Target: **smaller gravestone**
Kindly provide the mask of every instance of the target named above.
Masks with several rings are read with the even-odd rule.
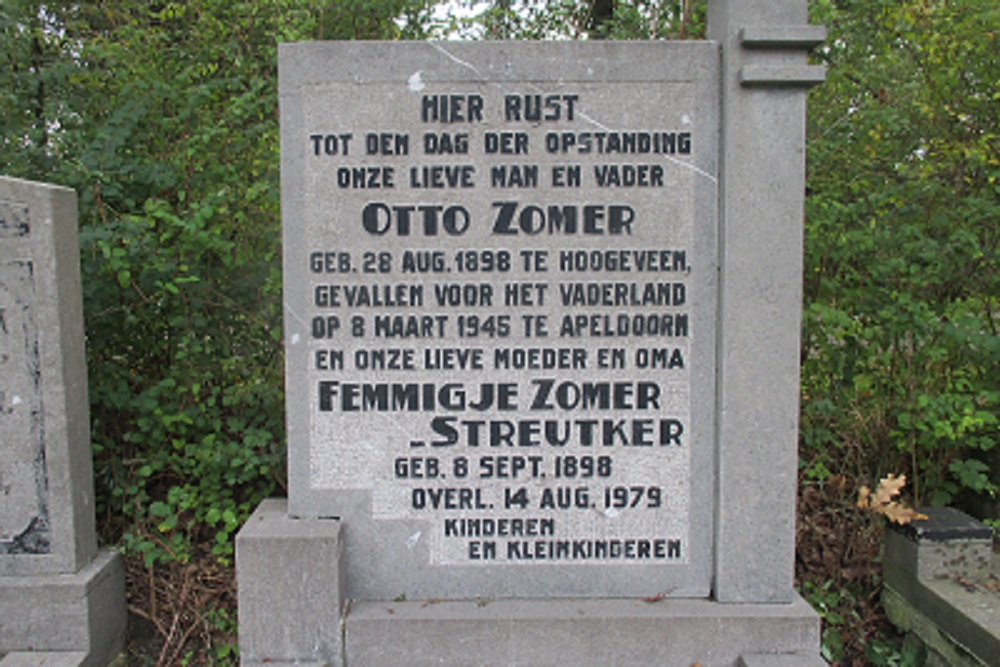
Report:
[[[915,640],[924,646],[929,654],[927,664],[939,664],[975,666],[995,663],[1000,650],[1000,555],[993,553],[993,532],[990,527],[956,508],[921,508],[922,517],[905,525],[889,524],[886,531],[883,564],[884,585],[881,599],[889,620],[908,635],[908,641]]]
[[[105,665],[123,646],[126,618],[123,563],[116,553],[98,550],[94,524],[93,491],[75,193],[65,188],[0,177],[0,658],[0,664],[48,664]]]

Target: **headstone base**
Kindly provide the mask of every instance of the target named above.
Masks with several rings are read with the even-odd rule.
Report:
[[[735,664],[774,667],[793,663],[799,667],[823,664],[818,655],[819,625],[814,613],[802,599],[790,604],[752,605],[748,604],[728,605],[707,600],[669,599],[655,601],[612,599],[568,599],[560,600],[509,600],[442,602],[351,602],[345,625],[345,653],[347,665],[390,666],[405,664],[415,667],[470,664],[551,666],[562,665],[675,666],[730,667]]]
[[[262,503],[237,539],[237,573],[240,589],[239,630],[242,665],[272,665],[281,663],[378,666],[507,665],[678,665],[771,667],[819,665],[820,625],[816,613],[800,598],[789,604],[723,604],[703,599],[580,599],[425,601],[343,601],[340,522],[332,519],[289,519],[285,501],[269,500]]]
[[[123,649],[127,624],[124,564],[119,554],[103,550],[91,563],[74,574],[0,576],[0,656],[7,654],[0,662],[3,667],[30,665],[73,665],[77,667],[97,667],[106,665]]]

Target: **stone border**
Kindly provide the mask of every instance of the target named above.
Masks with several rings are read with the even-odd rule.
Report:
[[[883,602],[890,620],[898,627],[914,634],[934,653],[951,665],[977,666],[991,664],[1000,654],[1000,558],[992,551],[992,529],[953,508],[921,508],[920,512],[929,517],[903,526],[892,524],[887,528],[883,569],[885,582]]]

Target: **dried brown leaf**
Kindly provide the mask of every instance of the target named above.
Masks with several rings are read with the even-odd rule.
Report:
[[[890,474],[886,477],[881,479],[875,493],[876,502],[886,505],[892,502],[895,497],[899,495],[906,483],[906,475],[897,476]]]
[[[858,509],[868,509],[882,515],[894,522],[900,524],[906,524],[916,519],[926,519],[926,516],[918,513],[900,501],[893,499],[901,494],[906,482],[906,476],[890,474],[881,479],[874,495],[866,485],[859,488]]]

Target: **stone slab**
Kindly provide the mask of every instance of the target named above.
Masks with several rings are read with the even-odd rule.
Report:
[[[124,564],[119,554],[102,550],[92,562],[75,574],[0,576],[0,652],[27,652],[31,651],[83,653],[86,657],[80,664],[84,667],[100,667],[109,663],[123,648],[127,623]]]
[[[985,662],[992,656],[1000,656],[1000,593],[975,584],[960,577],[929,579],[918,579],[896,562],[887,560],[884,565],[886,591],[885,604],[893,623],[907,630],[914,630],[930,645],[940,652],[942,643],[932,640],[938,632],[955,646]]]
[[[885,582],[883,602],[890,620],[899,627],[916,635],[942,659],[953,665],[984,665],[1000,653],[1000,591],[997,587],[998,574],[992,547],[992,531],[979,521],[953,508],[920,508],[926,518],[915,520],[904,526],[892,524],[887,528],[883,569]]]
[[[282,197],[290,511],[294,516],[343,518],[348,597],[364,599],[642,595],[651,590],[674,598],[710,595],[714,475],[718,48],[712,43],[348,43],[282,44],[279,53],[282,130]],[[398,360],[396,367],[373,366],[377,354]],[[626,168],[642,174],[643,183],[627,183]],[[577,181],[559,183],[569,169],[578,170]],[[569,360],[546,365],[544,353]],[[445,139],[462,147],[442,151]]]
[[[808,87],[820,84],[825,80],[826,72],[825,66],[801,65],[803,66],[747,66],[740,70],[740,83],[745,87],[773,87],[777,88],[788,87]]]
[[[721,75],[722,105],[720,172],[720,269],[717,431],[718,463],[714,593],[721,602],[788,602],[794,595],[794,537],[797,464],[799,379],[806,101],[805,87],[820,80],[820,70],[807,69],[804,35],[809,35],[807,3],[764,0],[720,0],[708,3],[708,37],[720,43],[724,55]],[[767,85],[759,87],[743,85],[740,73]],[[748,33],[769,43],[752,45],[742,43]]]
[[[931,581],[927,586],[929,591],[961,613],[947,615],[941,626],[947,629],[952,636],[965,638],[965,646],[985,663],[1000,656],[1000,591],[996,588],[997,580],[993,581],[994,588],[988,590],[981,587],[974,587],[959,581]]]
[[[936,542],[959,540],[966,541],[981,541],[992,542],[993,532],[989,526],[969,515],[955,508],[949,507],[922,507],[915,510],[927,518],[914,520],[904,525],[890,523],[888,528],[913,540],[921,542],[929,541]]]
[[[906,571],[913,572],[918,578],[927,580],[946,579],[960,577],[972,581],[979,580],[989,573],[992,556],[992,540],[967,540],[961,539],[945,541],[922,541],[918,543],[891,529],[886,532],[886,560],[895,563]]]
[[[242,664],[294,662],[309,662],[339,661],[341,653],[341,620],[343,604],[342,570],[340,566],[341,545],[341,522],[328,519],[291,519],[287,512],[287,500],[268,499],[262,503],[236,537],[236,567],[239,586],[238,611],[240,651]]]
[[[906,595],[902,594],[894,588],[887,585],[882,592],[882,604],[885,608],[886,615],[892,623],[903,632],[913,633],[929,650],[928,665],[948,665],[952,667],[979,667],[990,664],[987,659],[978,657],[971,646],[951,633],[949,627],[954,628],[955,622],[947,623],[945,628],[938,622],[940,617],[931,618],[927,612],[936,614],[942,611],[949,616],[961,616],[960,612],[940,605],[926,609],[915,604],[911,594]],[[986,656],[997,655],[996,651]]]
[[[792,48],[807,49],[815,47],[822,43],[826,38],[827,32],[825,26],[811,25],[779,26],[748,26],[743,28],[740,33],[740,40],[741,44],[748,47],[765,48]]]
[[[67,188],[0,177],[0,442],[0,575],[66,573],[74,572],[95,557],[97,546],[94,524],[93,490],[75,192]]]
[[[788,605],[726,605],[706,601],[666,599],[656,601],[606,600],[488,600],[456,602],[352,602],[346,623],[346,660],[348,665],[391,666],[530,665],[536,667],[563,665],[593,665],[687,667],[697,663],[705,667],[733,667],[742,654],[802,654],[807,666],[818,650],[820,626],[816,615],[801,598]]]

